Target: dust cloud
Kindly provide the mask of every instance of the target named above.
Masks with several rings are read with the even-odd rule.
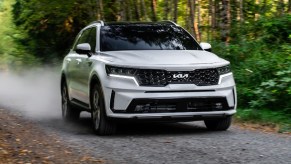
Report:
[[[61,107],[60,84],[60,69],[47,67],[45,68],[41,68],[25,69],[25,71],[18,71],[17,73],[9,71],[0,71],[0,109],[14,110],[18,111],[24,115],[34,119],[55,118],[61,118]]]

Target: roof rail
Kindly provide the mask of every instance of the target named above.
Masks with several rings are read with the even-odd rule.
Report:
[[[102,27],[103,25],[104,27],[104,22],[101,20],[96,20],[98,21],[94,21],[89,24],[92,25],[90,24],[100,23]]]
[[[168,20],[164,20],[160,22],[168,23],[173,24],[171,25],[179,26],[179,25],[172,21]]]

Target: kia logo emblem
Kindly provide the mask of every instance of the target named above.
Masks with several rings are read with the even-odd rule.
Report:
[[[188,78],[189,76],[189,74],[184,74],[180,73],[182,74],[173,74],[173,78],[180,78],[178,79],[184,78]]]

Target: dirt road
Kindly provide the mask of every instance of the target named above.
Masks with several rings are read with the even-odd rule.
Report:
[[[275,134],[266,134],[255,131],[251,131],[243,130],[235,126],[228,131],[224,132],[213,132],[207,131],[203,124],[198,122],[163,124],[125,124],[120,127],[118,133],[114,136],[97,136],[93,134],[90,125],[90,119],[89,115],[84,114],[79,121],[70,123],[63,122],[61,118],[33,119],[26,117],[20,119],[27,119],[35,125],[29,126],[29,130],[33,137],[34,132],[33,128],[34,126],[41,130],[49,139],[51,134],[55,136],[57,141],[70,148],[62,147],[62,152],[68,151],[77,154],[83,153],[82,156],[92,157],[92,159],[101,159],[110,163],[192,163],[277,163],[291,163],[291,136],[282,136]],[[54,147],[55,142],[50,142],[49,147]],[[41,143],[47,141],[43,136]],[[78,158],[79,162],[81,163],[82,158]],[[63,158],[59,154],[58,158]],[[58,159],[63,163],[64,160]],[[1,127],[3,121],[1,119]],[[35,135],[38,135],[38,130]]]

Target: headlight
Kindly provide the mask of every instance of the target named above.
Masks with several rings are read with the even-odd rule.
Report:
[[[109,75],[119,75],[130,76],[134,76],[137,70],[132,68],[119,67],[106,65],[105,67],[106,69],[106,73]]]
[[[231,72],[231,70],[230,65],[228,65],[221,67],[217,68],[219,75],[221,75],[226,74]]]

